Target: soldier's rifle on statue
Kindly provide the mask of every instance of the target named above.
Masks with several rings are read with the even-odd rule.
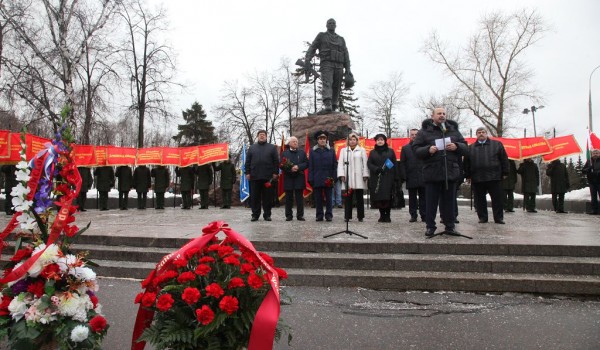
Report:
[[[308,83],[310,81],[310,77],[311,75],[315,77],[315,80],[319,78],[320,78],[320,74],[314,69],[314,65],[309,61],[305,61],[301,59],[298,59],[295,64],[298,66],[302,67],[303,73],[305,77],[305,79],[304,83]]]

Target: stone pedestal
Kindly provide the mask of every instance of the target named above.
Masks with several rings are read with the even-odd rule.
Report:
[[[316,131],[323,130],[330,132],[330,141],[334,140],[345,139],[348,133],[354,129],[355,127],[354,123],[348,114],[340,113],[330,113],[332,114],[320,115],[312,115],[304,117],[300,117],[293,120],[292,125],[292,135],[298,138],[301,147],[304,147],[307,132],[312,146],[316,143],[313,136]]]

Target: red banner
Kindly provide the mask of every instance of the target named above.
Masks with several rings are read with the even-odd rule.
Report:
[[[9,140],[10,148],[10,155],[8,159],[5,160],[11,163],[16,163],[20,161],[21,139],[21,135],[18,133],[11,133],[10,136],[10,142]]]
[[[218,144],[204,145],[198,146],[198,164],[203,165],[208,163],[227,160],[229,157],[229,149],[227,143],[221,143],[223,144]]]
[[[532,137],[530,138],[524,138],[520,139],[521,149],[521,156],[523,159],[530,158],[547,154],[553,152],[547,140],[543,137]]]
[[[493,139],[498,141],[502,143],[504,147],[509,159],[521,161],[519,160],[522,160],[521,153],[521,147],[520,140],[518,139],[512,139],[506,138],[494,137]]]
[[[137,150],[136,148],[131,148],[110,146],[106,146],[106,165],[110,166],[131,165],[135,165]]]
[[[180,164],[180,156],[179,149],[177,148],[163,148],[162,153],[162,164],[165,165],[172,165],[179,166]]]
[[[191,146],[189,147],[179,148],[180,160],[180,165],[181,167],[185,167],[196,164],[198,163],[199,153],[198,146]]]
[[[549,139],[548,142],[552,149],[552,153],[541,156],[545,162],[550,162],[557,159],[571,155],[581,153],[581,149],[579,145],[572,134],[567,136],[565,136]]]
[[[97,166],[96,153],[93,145],[73,145],[73,157],[72,155],[74,161],[77,166]]]
[[[46,148],[44,145],[47,143],[51,143],[51,139],[44,138],[30,134],[26,134],[26,159],[31,159],[40,151]]]
[[[162,164],[162,159],[163,147],[154,147],[150,148],[144,148],[138,149],[137,155],[136,164],[141,165],[158,164]]]
[[[107,165],[107,153],[106,146],[95,146],[95,155],[97,163],[97,166],[103,166]]]
[[[387,140],[389,145],[394,151],[395,152],[397,161],[401,160],[400,159],[401,152],[402,148],[410,142],[410,138],[392,138]]]
[[[0,160],[8,159],[10,156],[10,143],[11,145],[10,131],[6,130],[0,130]]]

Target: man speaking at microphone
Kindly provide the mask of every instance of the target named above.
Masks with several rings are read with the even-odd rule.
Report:
[[[467,152],[468,148],[465,140],[458,129],[458,124],[454,121],[446,119],[446,112],[444,108],[434,108],[431,119],[427,119],[422,122],[422,127],[417,134],[412,144],[412,148],[416,156],[423,160],[423,178],[425,183],[426,203],[426,237],[434,236],[436,229],[436,219],[438,202],[440,207],[440,214],[444,219],[445,233],[457,235],[455,224],[456,186],[461,176],[460,160]]]

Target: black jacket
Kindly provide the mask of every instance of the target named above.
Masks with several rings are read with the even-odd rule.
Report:
[[[379,151],[376,145],[375,147],[369,154],[367,165],[370,171],[369,184],[369,188],[371,200],[376,201],[380,201],[391,200],[392,192],[392,187],[398,178],[399,171],[397,170],[396,157],[395,153],[390,147],[383,147]],[[391,161],[394,166],[390,169],[385,166],[384,165],[388,159]]]
[[[546,171],[546,175],[550,177],[551,181],[551,193],[564,193],[568,192],[570,186],[568,172],[566,165],[562,163],[557,159],[548,164]]]
[[[539,179],[539,170],[536,164],[532,161],[525,161],[521,163],[517,171],[521,175],[522,185],[522,193],[535,193],[538,191]]]
[[[309,183],[315,188],[321,188],[326,186],[325,183],[328,178],[332,178],[335,182],[337,171],[337,164],[335,152],[327,145],[326,147],[322,148],[317,145],[313,147],[310,153],[309,160]]]
[[[514,191],[517,181],[517,169],[515,161],[509,159],[508,164],[509,162],[509,171],[507,175],[507,177],[502,180],[502,188],[505,190],[509,190]]]
[[[447,164],[447,173],[449,181],[457,182],[462,180],[461,159],[467,152],[467,145],[461,133],[459,132],[457,123],[451,120],[446,121],[447,132],[443,134],[441,128],[434,124],[432,119],[427,119],[423,121],[421,130],[417,134],[412,146],[413,151],[419,159],[423,160],[423,174],[424,182],[438,182],[445,181],[446,169],[444,165],[445,159]],[[456,151],[448,152],[441,150],[433,154],[429,154],[430,147],[435,145],[435,139],[443,139],[443,136],[450,139],[457,147]]]
[[[586,162],[582,170],[584,174],[586,174],[589,183],[596,184],[600,184],[600,158],[594,159],[592,158]]]
[[[424,186],[423,175],[423,161],[416,156],[412,147],[413,143],[411,141],[410,143],[402,147],[401,153],[401,157],[399,165],[400,171],[400,177],[406,181],[406,188],[409,189],[416,188]]]
[[[304,150],[298,149],[294,151],[290,150],[287,146],[282,155],[282,163],[284,158],[288,161],[295,165],[298,165],[298,172],[294,172],[281,168],[284,173],[283,182],[284,180],[283,186],[284,190],[295,190],[304,189],[306,184],[304,170],[308,168],[308,161],[307,156]]]
[[[250,146],[247,152],[246,157],[245,170],[246,174],[250,174],[250,180],[268,180],[272,179],[273,175],[278,173],[279,159],[275,145],[266,142],[262,143],[258,142]]]
[[[138,193],[147,193],[151,186],[151,173],[149,168],[144,165],[139,165],[141,166],[136,167],[133,174],[133,181],[134,187]]]
[[[503,145],[499,141],[488,139],[482,144],[476,141],[468,147],[468,154],[465,158],[465,176],[475,183],[491,181],[501,181],[503,176],[507,176],[509,172],[509,165],[507,155]]]

